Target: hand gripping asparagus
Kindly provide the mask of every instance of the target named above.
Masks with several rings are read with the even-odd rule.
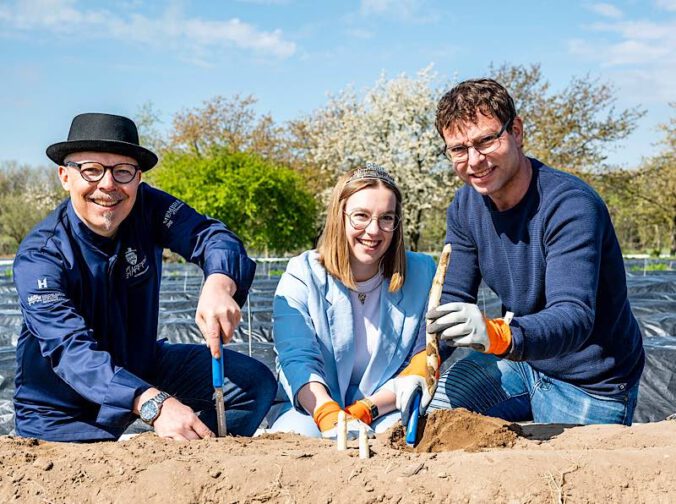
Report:
[[[426,371],[426,385],[430,394],[430,398],[434,396],[438,384],[439,376],[439,368],[441,360],[437,335],[435,334],[426,333],[426,358],[427,362]],[[442,251],[437,268],[429,294],[428,309],[436,308],[439,304],[451,252],[451,244],[446,244]],[[418,391],[411,402],[409,420],[406,431],[405,436],[406,443],[410,446],[414,446],[417,440],[418,420],[420,413],[420,399],[423,391]]]

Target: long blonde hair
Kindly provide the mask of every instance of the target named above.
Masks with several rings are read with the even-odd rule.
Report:
[[[394,292],[401,288],[405,280],[406,266],[402,219],[402,195],[394,181],[384,170],[380,169],[387,177],[358,177],[361,168],[349,171],[340,178],[332,192],[327,211],[326,224],[318,241],[317,248],[320,262],[332,276],[339,280],[350,289],[357,290],[350,265],[350,252],[345,230],[345,208],[347,199],[352,195],[361,190],[372,187],[383,187],[392,191],[396,198],[396,207],[395,211],[400,223],[393,232],[392,242],[380,261],[384,277],[390,279],[389,291]]]

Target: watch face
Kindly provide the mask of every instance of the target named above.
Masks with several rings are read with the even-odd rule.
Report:
[[[149,400],[144,403],[141,407],[140,412],[140,416],[143,421],[148,422],[154,420],[157,415],[159,411],[159,407],[153,400]]]

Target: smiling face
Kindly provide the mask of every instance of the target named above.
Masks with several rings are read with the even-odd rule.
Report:
[[[522,120],[518,117],[514,117],[511,132],[506,131],[499,137],[500,143],[496,150],[485,155],[478,152],[473,148],[469,148],[467,160],[452,163],[458,176],[482,195],[489,196],[499,210],[505,210],[514,206],[523,198],[529,186],[531,175],[530,164],[522,152],[523,131]],[[475,122],[463,122],[443,131],[443,135],[447,148],[462,145],[467,146],[480,143],[482,139],[499,132],[503,125],[497,118],[478,113]]]
[[[141,178],[140,170],[132,181],[126,184],[119,184],[113,178],[110,170],[106,170],[103,178],[97,182],[87,182],[74,167],[59,166],[59,177],[63,188],[69,192],[74,209],[79,218],[94,232],[105,237],[114,237],[120,225],[129,214],[133,208]],[[71,161],[79,163],[86,161],[94,161],[109,166],[124,163],[137,164],[136,160],[130,157],[111,153],[91,152],[81,152],[69,155],[64,162]]]
[[[351,195],[345,202],[345,211],[347,215],[355,212],[372,216],[372,219],[364,229],[360,230],[354,228],[348,216],[344,217],[346,235],[350,256],[350,265],[355,281],[364,281],[378,273],[380,261],[389,248],[393,238],[393,232],[386,232],[380,229],[376,218],[385,214],[396,214],[396,197],[393,191],[382,185],[377,186],[367,187]]]

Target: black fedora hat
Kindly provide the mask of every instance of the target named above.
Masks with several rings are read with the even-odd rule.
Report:
[[[71,153],[87,151],[112,153],[132,157],[137,161],[141,170],[146,171],[152,168],[158,162],[158,157],[151,151],[139,145],[139,140],[137,128],[134,122],[126,117],[101,113],[85,113],[76,116],[72,122],[66,142],[60,142],[49,146],[46,151],[47,156],[57,164],[62,165],[65,158]]]

